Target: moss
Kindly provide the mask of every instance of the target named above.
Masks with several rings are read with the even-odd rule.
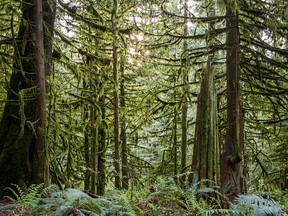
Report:
[[[32,161],[29,161],[29,151],[32,145],[33,133],[32,129],[25,125],[26,120],[35,121],[35,98],[31,90],[34,85],[33,78],[34,77],[33,70],[33,48],[34,46],[32,40],[25,39],[25,36],[29,36],[26,38],[33,38],[32,36],[33,32],[30,26],[23,22],[20,26],[18,34],[19,43],[15,46],[14,70],[11,76],[9,88],[7,94],[7,99],[0,125],[0,195],[1,198],[7,192],[2,189],[12,186],[11,183],[19,185],[21,188],[25,189],[30,181],[30,176],[31,172],[30,165]],[[29,21],[34,17],[30,6],[25,4],[22,15],[23,19]]]
[[[6,132],[5,143],[1,145],[3,145],[3,147],[0,158],[0,174],[1,172],[0,181],[0,198],[6,193],[2,190],[6,187],[10,187],[12,183],[19,185],[22,189],[26,188],[29,181],[30,166],[29,157],[29,148],[31,141],[32,133],[29,129],[25,128],[25,131],[22,138],[19,138],[20,130],[19,121],[16,120],[12,121],[1,123],[8,126],[9,130],[7,134]]]

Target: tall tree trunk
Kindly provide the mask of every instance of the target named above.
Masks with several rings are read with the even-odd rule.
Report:
[[[107,130],[105,120],[106,119],[105,96],[101,96],[99,99],[100,104],[101,108],[101,119],[99,127],[99,138],[98,153],[98,161],[97,165],[98,165],[97,192],[98,195],[103,195],[105,191],[106,179],[106,130]]]
[[[218,120],[217,97],[215,83],[215,73],[212,66],[214,55],[213,51],[208,57],[207,66],[205,70],[203,71],[201,84],[200,91],[197,102],[197,110],[195,130],[195,139],[193,153],[192,166],[190,178],[190,182],[199,180],[208,179],[214,182],[214,184],[219,184],[219,165],[220,161],[219,156],[220,155],[218,137],[218,127],[217,129]],[[214,43],[216,37],[211,33],[215,26],[213,20],[209,24],[209,35],[207,39],[207,47],[211,47]],[[208,16],[215,16],[215,12],[212,8],[208,12]],[[206,186],[211,187],[211,182],[205,182]]]
[[[89,128],[91,127],[87,124],[85,127],[84,138],[84,150],[85,166],[89,168],[90,166],[91,168],[90,157],[90,150],[89,139],[90,133]],[[84,178],[84,189],[85,191],[89,191],[90,190],[91,180],[91,173],[90,169],[86,169],[85,171]],[[89,114],[88,105],[86,104],[83,109],[83,121],[86,122],[87,122],[89,118]],[[86,90],[88,89],[88,86],[86,81],[84,78],[83,83],[83,89]]]
[[[22,19],[17,38],[13,41],[16,41],[14,45],[15,49],[13,71],[10,80],[10,84],[7,90],[7,99],[0,125],[0,198],[5,194],[4,188],[11,186],[11,183],[17,184],[24,189],[31,183],[37,183],[44,182],[48,185],[48,172],[45,168],[45,156],[44,152],[45,128],[44,130],[45,116],[44,112],[45,107],[44,102],[45,84],[44,72],[49,66],[51,58],[51,40],[52,36],[54,19],[50,20],[46,20],[51,15],[45,15],[44,18],[47,22],[47,28],[44,33],[44,39],[43,37],[41,16],[44,14],[52,14],[53,7],[47,6],[49,2],[43,1],[43,11],[41,13],[42,1],[24,0],[21,7],[22,13]],[[44,53],[46,61],[46,67],[44,64]],[[34,7],[37,2],[37,9]],[[43,176],[46,172],[46,177]],[[35,128],[36,134],[34,133]]]
[[[91,123],[91,171],[92,169],[91,178],[91,191],[92,193],[96,193],[96,183],[97,176],[96,178],[97,168],[97,154],[98,148],[97,150],[98,142],[98,128],[97,115],[96,111],[94,107],[91,107],[91,119],[90,117]]]
[[[71,133],[69,134],[67,139],[63,137],[63,141],[67,147],[67,154],[66,169],[65,171],[67,179],[68,185],[65,185],[65,187],[73,187],[73,183],[72,179],[73,175],[73,150],[72,141],[73,137]],[[72,110],[70,107],[69,112],[69,119],[67,127],[67,130],[70,131],[72,126]]]
[[[124,64],[125,66],[125,56],[123,57],[122,55],[122,59],[120,63],[120,71],[121,75],[120,88],[120,106],[122,111],[121,116],[121,132],[120,136],[121,144],[122,155],[121,153],[122,159],[122,188],[128,190],[129,188],[129,177],[128,168],[129,170],[128,163],[128,155],[127,146],[126,127],[126,117],[125,119],[126,114],[125,107],[126,109],[125,96],[125,78],[124,73],[125,69]]]
[[[174,180],[177,184],[178,180],[178,176],[177,178],[178,172],[178,160],[177,156],[178,156],[177,152],[178,150],[177,133],[177,115],[178,117],[177,107],[174,107],[173,112],[173,116],[172,133],[173,151],[173,166],[174,176]],[[173,78],[173,83],[174,87],[173,98],[175,102],[177,97],[176,92],[176,87],[175,89],[176,83],[176,75],[174,75]]]
[[[238,14],[236,10],[233,10],[229,4],[226,5],[226,21],[227,35],[226,44],[227,48],[226,61],[227,90],[226,89],[227,99],[227,124],[225,142],[221,156],[221,186],[224,193],[241,193],[245,191],[245,184],[243,176],[243,155],[244,147],[242,127],[242,116],[241,109],[240,90],[239,77],[240,71],[239,67],[240,59],[240,47],[238,23]]]
[[[187,154],[187,122],[188,102],[188,94],[189,90],[188,77],[188,72],[187,65],[188,61],[187,57],[188,47],[187,41],[185,38],[183,44],[182,69],[182,73],[183,91],[182,108],[181,119],[182,117],[181,124],[182,135],[181,144],[181,168],[182,178],[181,176],[182,183],[187,180],[186,179],[186,175],[183,174],[184,173],[186,172],[185,167],[186,169],[186,164],[187,158],[186,160]],[[184,35],[188,35],[187,17],[188,15],[187,11],[188,9],[188,5],[187,0],[185,0],[183,7],[184,7],[184,15],[185,19],[184,24]]]
[[[218,167],[219,162],[217,154],[219,154],[217,138],[217,126],[216,128],[217,120],[217,111],[216,94],[214,80],[214,74],[212,70],[210,60],[208,60],[207,67],[203,74],[202,79],[200,91],[197,102],[197,112],[195,130],[195,139],[193,152],[192,167],[192,179],[190,176],[190,182],[195,181],[206,179],[212,180],[217,182],[218,177],[217,176],[219,168]]]
[[[113,45],[112,49],[113,55],[113,71],[114,91],[113,95],[114,111],[114,170],[115,186],[117,189],[121,189],[120,164],[120,138],[119,117],[119,92],[118,87],[119,89],[118,70],[118,56],[117,35],[117,27],[115,21],[118,8],[118,4],[117,0],[114,0],[112,19],[113,23]]]
[[[45,107],[46,109],[45,94],[46,90],[45,85],[45,70],[44,47],[43,20],[42,0],[34,0],[34,15],[35,25],[34,29],[35,39],[35,84],[37,88],[36,105],[36,117],[37,121],[36,126],[36,148],[34,153],[33,166],[33,179],[32,181],[38,184],[45,182],[45,185],[48,186],[48,177],[44,177],[45,171],[44,173],[45,167],[45,124],[46,118]]]
[[[115,85],[113,103],[114,101],[114,168],[115,186],[118,190],[119,189],[121,188],[120,169],[120,143],[119,124],[119,99],[118,86],[118,82],[117,57],[117,48],[115,43],[113,46],[113,73]]]

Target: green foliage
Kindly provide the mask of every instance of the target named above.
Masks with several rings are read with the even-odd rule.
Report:
[[[182,1],[135,1],[119,1],[117,21],[120,33],[116,39],[121,52],[127,52],[127,62],[125,62],[125,78],[126,108],[120,112],[127,124],[127,139],[129,146],[129,176],[135,183],[140,178],[154,179],[153,175],[177,175],[179,171],[181,131],[179,116],[183,99],[183,90],[180,78],[183,56],[189,56],[189,96],[197,95],[199,87],[198,77],[207,57],[210,48],[206,46],[207,30],[213,17],[205,18],[208,8],[215,10],[215,43],[212,48],[218,61],[212,63],[217,79],[217,94],[220,98],[224,97],[226,79],[222,73],[225,69],[225,18],[225,3],[231,7],[233,11],[239,11],[239,20],[242,80],[245,136],[246,151],[245,156],[249,177],[255,190],[269,189],[265,181],[262,189],[260,179],[264,177],[275,185],[280,183],[279,173],[287,163],[287,77],[287,2],[278,0],[264,1],[207,0],[194,2],[193,6],[189,4],[189,42],[188,53],[183,53],[182,40],[183,21],[184,23]],[[61,59],[55,59],[49,90],[50,100],[47,134],[49,146],[52,182],[56,182],[64,187],[76,187],[82,184],[86,173],[90,175],[97,173],[91,165],[92,129],[102,127],[107,133],[105,150],[107,163],[107,172],[112,172],[113,144],[112,132],[113,128],[112,92],[115,88],[112,77],[112,67],[111,44],[114,39],[111,34],[111,1],[71,1],[69,8],[77,10],[67,13],[67,8],[60,8],[58,15],[53,48],[61,53]],[[219,206],[216,199],[212,207],[205,203],[207,195],[221,196],[213,183],[195,178],[192,185],[181,189],[171,180],[156,178],[156,183],[150,191],[147,183],[125,193],[121,191],[110,191],[100,198],[94,199],[79,190],[69,189],[62,191],[55,188],[46,195],[32,187],[25,192],[18,187],[8,189],[15,197],[8,197],[14,203],[6,208],[20,207],[42,215],[65,215],[69,214],[112,215],[119,213],[124,215],[159,214],[167,214],[194,215],[198,214],[211,215],[218,212],[224,215],[252,215],[265,209],[271,211],[278,206],[258,196],[250,195],[240,198],[247,201],[235,206],[231,209],[216,210],[211,208]],[[2,86],[9,86],[7,81],[13,68],[13,48],[11,44],[16,42],[16,34],[21,19],[20,1],[2,0],[0,10],[1,40],[0,61]],[[28,119],[24,112],[25,103],[35,96],[35,88],[21,89],[18,95],[19,116],[22,136],[25,124],[35,133],[35,122]],[[188,133],[189,148],[192,148],[194,130],[195,104],[191,97],[189,107]],[[227,104],[219,100],[219,141],[225,136],[225,113]],[[288,198],[287,193],[277,190],[268,193],[287,208]],[[142,28],[142,32],[125,33],[130,28],[135,29]],[[2,105],[6,99],[3,88],[0,96]],[[102,106],[108,116],[100,120]],[[165,14],[160,5],[175,14]],[[95,111],[99,117],[95,120],[89,115]],[[175,116],[175,132],[172,128],[172,120]],[[101,96],[107,98],[106,102],[98,101]],[[272,172],[278,178],[276,183],[271,176]],[[87,136],[87,150],[83,148]],[[176,140],[172,144],[172,137],[175,133]],[[191,159],[191,155],[187,155],[187,161]],[[134,18],[137,25],[132,24]],[[276,164],[278,172],[274,172]],[[85,80],[86,85],[80,85]]]
[[[17,205],[2,207],[0,207],[0,213],[7,213],[8,209],[10,213],[21,207],[22,211],[28,212],[34,215],[50,215],[61,216],[74,214],[77,215],[125,215],[129,216],[140,215],[164,215],[168,214],[173,215],[201,215],[212,209],[204,200],[196,197],[197,195],[196,190],[185,190],[176,185],[172,179],[164,180],[163,178],[159,178],[157,184],[153,185],[149,191],[145,189],[137,191],[130,191],[126,192],[117,190],[108,191],[103,197],[93,198],[80,190],[69,188],[63,191],[53,185],[46,189],[43,189],[43,185],[32,185],[25,194],[16,184],[17,191],[10,189],[16,198],[9,198]]]
[[[12,196],[5,196],[4,198],[11,200],[11,201],[19,207],[25,209],[30,210],[36,207],[37,206],[39,201],[42,194],[43,188],[43,184],[36,185],[34,184],[30,186],[27,190],[27,192],[23,191],[18,185],[14,184],[11,185],[15,187],[15,189],[11,188],[12,187],[4,188],[9,191],[14,195]]]
[[[195,186],[189,187],[184,189],[175,184],[174,179],[169,179],[157,178],[156,183],[150,187],[150,192],[146,192],[146,194],[140,194],[144,192],[139,190],[140,196],[147,196],[147,199],[139,199],[140,201],[136,203],[136,206],[142,210],[146,215],[202,215],[210,209],[212,209],[213,205],[208,205],[204,199],[199,197],[200,193],[200,189],[198,190]],[[206,190],[206,192],[215,191],[211,187],[211,190]]]
[[[244,215],[248,213],[251,215],[260,216],[275,216],[288,215],[286,214],[285,214],[282,207],[277,202],[272,199],[266,199],[260,196],[259,196],[253,194],[249,195],[239,195],[236,199],[237,205],[231,205],[231,208],[235,210],[244,214]]]
[[[269,197],[270,197],[280,203],[280,205],[284,207],[284,209],[288,210],[288,190],[286,190],[274,189],[272,190],[267,193]]]
[[[158,177],[158,181],[148,189],[123,191],[115,190],[108,191],[104,196],[97,198],[93,198],[84,192],[76,189],[68,188],[65,190],[60,190],[57,186],[53,185],[47,188],[43,188],[43,184],[37,185],[31,185],[25,193],[18,185],[13,185],[16,189],[7,188],[16,198],[6,197],[15,204],[0,205],[0,214],[13,215],[20,212],[35,215],[59,216],[74,215],[98,215],[102,216],[111,215],[137,216],[146,215],[198,215],[209,216],[216,215],[239,216],[283,216],[287,215],[279,204],[271,199],[264,199],[263,197],[255,195],[239,195],[235,201],[236,204],[231,205],[229,209],[217,209],[218,205],[210,201],[207,203],[206,197],[198,197],[202,194],[215,194],[215,188],[197,189],[201,182],[184,189],[176,185],[172,179],[166,180]]]
[[[50,197],[41,199],[40,204],[31,211],[36,214],[42,213],[40,215],[54,215],[59,216],[72,214],[76,214],[83,215],[81,214],[90,215],[128,215],[136,215],[132,206],[125,193],[118,191],[112,191],[108,193],[104,196],[100,198],[93,198],[81,191],[76,189],[68,188],[63,191],[58,190],[50,194]]]
[[[285,216],[288,214],[284,212],[284,208],[278,203],[272,199],[266,199],[260,196],[258,196],[254,194],[249,194],[247,195],[239,195],[235,200],[235,204],[231,204],[229,209],[216,209],[210,210],[205,213],[205,215],[222,214],[220,215],[239,216]]]

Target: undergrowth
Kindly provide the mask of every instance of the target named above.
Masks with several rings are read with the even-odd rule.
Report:
[[[12,216],[13,215],[36,215],[59,216],[71,216],[76,215],[83,216],[87,215],[94,216],[109,216],[116,215],[131,216],[184,215],[190,215],[217,216],[224,215],[231,216],[235,215],[246,216],[281,216],[287,215],[284,211],[284,207],[274,200],[255,195],[239,195],[229,209],[221,209],[216,199],[212,200],[215,195],[219,196],[217,187],[211,188],[200,187],[201,181],[183,189],[176,185],[173,180],[164,180],[160,178],[150,188],[146,187],[140,190],[130,190],[126,191],[114,190],[107,191],[105,195],[97,198],[93,198],[84,192],[80,190],[69,188],[65,190],[61,190],[55,185],[45,188],[41,185],[31,185],[25,193],[22,189],[16,185],[12,185],[13,187],[5,189],[10,191],[13,196],[5,197],[13,203],[7,204],[0,204],[0,215]],[[206,198],[209,197],[209,202]]]

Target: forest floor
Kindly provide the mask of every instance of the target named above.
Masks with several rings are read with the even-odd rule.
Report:
[[[16,187],[15,190],[11,190],[13,196],[0,200],[0,216],[39,216],[43,215],[50,216],[95,216],[99,215],[108,216],[118,215],[137,216],[172,216],[177,215],[181,216],[206,215],[210,216],[233,215],[257,216],[272,215],[287,216],[288,202],[281,204],[272,199],[253,194],[247,195],[239,195],[232,204],[227,198],[226,207],[223,210],[219,204],[219,200],[214,199],[210,199],[210,204],[207,204],[207,199],[203,200],[203,195],[214,194],[213,190],[197,191],[193,188],[184,190],[175,185],[162,185],[152,191],[148,189],[123,191],[119,190],[111,190],[106,192],[104,196],[98,197],[90,193],[86,193],[80,190],[69,188],[61,191],[57,186],[53,185],[47,189],[43,189],[38,185],[34,185],[29,188],[27,194]],[[288,194],[281,196],[282,200],[288,200]]]

